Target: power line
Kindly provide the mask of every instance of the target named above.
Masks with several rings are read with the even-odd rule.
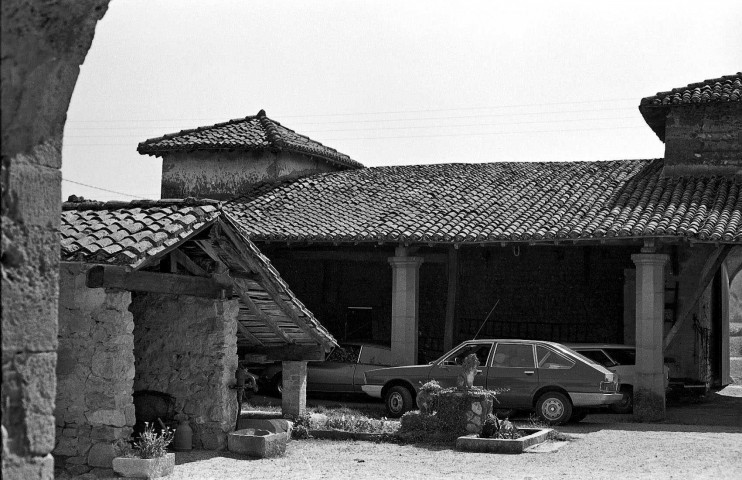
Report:
[[[418,138],[453,137],[470,136],[504,135],[517,134],[550,133],[573,132],[583,132],[603,130],[636,129],[646,129],[646,127],[638,126],[617,126],[615,127],[605,127],[593,128],[571,129],[541,130],[534,130],[487,132],[474,133],[474,132],[454,134],[440,134],[422,135],[400,136],[366,137],[348,137],[322,138],[321,141],[326,142],[330,141],[391,139]],[[135,145],[131,143],[94,143],[90,144],[80,143],[65,143],[64,147],[95,146],[101,147],[104,146],[123,146],[131,148]]]
[[[470,107],[445,108],[439,109],[418,109],[387,111],[363,112],[316,114],[288,115],[281,115],[282,118],[301,118],[334,117],[364,115],[382,115],[393,114],[416,113],[480,110],[493,110],[507,108],[540,107],[542,106],[561,105],[597,104],[598,103],[603,104],[611,102],[637,100],[634,98],[623,98],[619,99],[606,99],[568,102],[549,102],[525,104],[515,104],[492,106]],[[68,120],[67,123],[98,122],[141,122],[145,121],[152,122],[162,121],[203,120],[209,120],[216,117],[211,116],[209,117],[204,117],[156,119],[132,119],[128,120],[112,119],[80,120]],[[235,118],[244,118],[240,116]]]
[[[125,196],[137,199],[147,198],[145,197],[140,197],[121,192],[111,190],[79,182],[63,178],[62,177],[62,181],[79,185],[98,190]]]
[[[540,121],[510,122],[486,123],[452,124],[430,125],[403,126],[391,127],[369,127],[346,129],[305,130],[301,133],[310,134],[332,132],[362,131],[377,130],[398,130],[421,129],[447,128],[466,127],[476,127],[506,125],[546,124],[551,123],[562,123],[609,120],[622,120],[631,119],[636,120],[636,116],[626,116],[622,117],[607,117],[576,119],[563,120],[559,119]],[[139,137],[139,134],[130,134],[126,135],[68,135],[64,138],[128,138]]]

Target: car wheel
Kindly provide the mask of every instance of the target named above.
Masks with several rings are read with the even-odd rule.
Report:
[[[557,392],[546,392],[538,400],[536,405],[537,413],[541,419],[551,425],[559,425],[568,421],[572,415],[572,404],[566,396]]]
[[[405,387],[399,385],[390,388],[386,394],[385,398],[386,408],[390,417],[395,418],[399,417],[409,410],[413,407],[413,402],[412,393]]]
[[[621,401],[618,403],[610,405],[609,409],[611,412],[619,414],[627,414],[633,412],[633,392],[629,389],[625,389],[620,392],[622,395]]]
[[[282,375],[283,374],[279,373],[273,377],[272,384],[274,393],[280,398],[282,397],[283,385],[282,379]]]
[[[574,408],[571,416],[569,420],[570,423],[577,423],[581,421],[588,415],[588,411],[587,409],[579,408]]]

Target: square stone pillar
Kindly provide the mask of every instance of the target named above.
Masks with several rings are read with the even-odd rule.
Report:
[[[400,247],[396,249],[395,256],[388,259],[392,267],[393,282],[392,287],[392,327],[391,338],[392,360],[395,365],[411,365],[417,363],[418,351],[419,268],[423,261],[422,257],[408,257],[406,248]]]
[[[304,414],[306,410],[307,363],[306,361],[282,361],[282,380],[283,384],[282,397],[282,414],[285,416],[296,417]]]
[[[664,338],[665,266],[669,259],[669,255],[649,253],[631,255],[632,260],[636,265],[636,379],[634,387],[634,414],[638,419],[646,421],[657,421],[665,418]]]

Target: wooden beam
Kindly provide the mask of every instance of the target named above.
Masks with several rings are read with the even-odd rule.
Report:
[[[256,337],[237,319],[237,325],[238,329],[243,336],[254,344],[254,345],[263,346],[263,343]]]
[[[181,265],[190,273],[196,276],[207,277],[208,273],[201,267],[197,264],[184,253],[181,250],[177,249],[172,251],[170,255],[175,261]]]
[[[207,298],[228,298],[232,296],[231,288],[218,284],[215,280],[198,277],[140,271],[126,271],[123,267],[109,266],[95,266],[87,271],[86,285],[91,288],[116,288],[131,291],[136,291],[193,296]]]
[[[195,240],[194,242],[214,261],[218,263],[223,263],[220,257],[214,248],[210,241],[204,240]]]
[[[448,254],[448,285],[444,334],[444,343],[443,350],[448,351],[452,349],[454,337],[454,328],[456,308],[456,301],[458,285],[458,250],[454,248],[450,248]]]
[[[257,306],[249,296],[248,292],[248,288],[245,284],[245,280],[241,279],[233,279],[236,291],[243,303],[259,321],[263,323],[275,334],[288,344],[295,343],[278,325],[276,321],[272,319]]]
[[[323,348],[319,345],[285,345],[287,346],[265,347],[258,347],[250,348],[247,355],[266,355],[268,360],[275,361],[320,361],[325,360],[325,353]]]
[[[691,316],[704,292],[714,277],[727,256],[733,245],[722,245],[713,252],[706,264],[711,266],[703,273],[701,280],[693,294],[689,303],[684,304],[684,308],[681,315],[678,316],[678,320],[674,323],[664,340],[664,348],[667,349],[669,345],[675,337],[684,322]]]

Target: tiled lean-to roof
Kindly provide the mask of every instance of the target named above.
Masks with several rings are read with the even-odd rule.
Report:
[[[369,242],[470,243],[596,239],[637,237],[642,238],[672,237],[715,242],[742,242],[742,180],[726,177],[661,178],[662,160],[628,160],[622,161],[531,163],[450,164],[383,167],[315,175],[281,186],[262,196],[237,199],[224,205],[224,210],[241,225],[251,239],[258,241],[320,242]]]
[[[129,202],[116,201],[108,202],[63,202],[61,229],[61,260],[128,266],[136,268],[144,261],[182,242],[213,223],[220,213],[218,202],[211,200],[144,200]]]
[[[139,153],[160,156],[166,153],[177,151],[210,150],[287,150],[320,158],[342,168],[353,169],[363,168],[362,164],[333,149],[294,131],[267,117],[262,109],[257,115],[228,121],[210,126],[200,127],[147,140],[139,144],[137,149]]]
[[[664,142],[665,117],[669,108],[675,106],[735,102],[742,102],[742,71],[738,73],[691,84],[684,87],[677,88],[648,97],[642,99],[639,108],[646,122]]]
[[[224,224],[220,203],[212,200],[145,200],[129,202],[64,202],[63,207],[61,229],[61,256],[63,261],[122,266],[137,270],[177,248],[184,248],[188,242],[192,253],[195,243],[188,240],[200,237],[200,242],[210,242],[215,252],[224,259],[231,275],[238,275],[232,296],[240,302],[238,344],[265,347],[274,347],[289,344],[299,345],[320,344],[326,351],[336,345],[335,339],[293,293],[269,261],[252,242],[241,234],[236,234],[232,242],[223,238],[218,242],[214,241],[214,231],[230,228]],[[247,274],[249,278],[239,277],[239,271]],[[235,259],[234,252],[241,252],[239,259]]]

